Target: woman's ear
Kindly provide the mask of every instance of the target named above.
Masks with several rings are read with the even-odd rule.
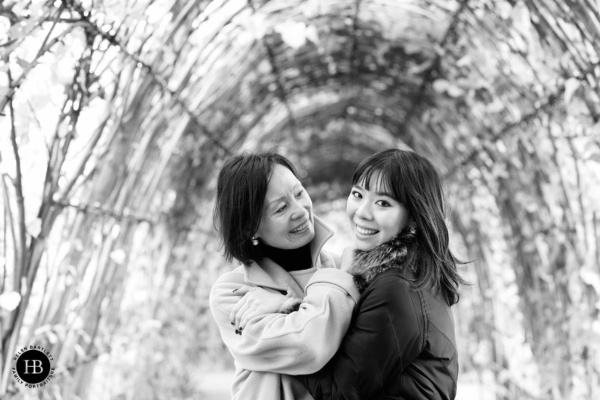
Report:
[[[407,226],[416,228],[416,221],[411,217],[413,216],[409,216],[408,222]]]

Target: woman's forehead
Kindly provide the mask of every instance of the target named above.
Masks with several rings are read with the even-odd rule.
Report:
[[[390,190],[388,182],[385,175],[379,170],[370,170],[372,171],[367,171],[357,180],[356,185],[364,188],[368,190],[379,192],[387,192]]]
[[[285,167],[277,164],[274,168],[269,182],[265,199],[265,204],[267,205],[271,202],[275,201],[285,196],[288,192],[296,187],[301,185],[299,181],[291,171]]]

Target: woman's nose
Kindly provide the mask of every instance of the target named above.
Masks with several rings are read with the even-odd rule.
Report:
[[[295,219],[301,218],[306,216],[308,212],[308,211],[300,202],[296,201],[294,201],[293,205],[292,214],[292,218]]]
[[[362,202],[362,204],[360,205],[356,211],[356,216],[362,219],[368,220],[372,219],[372,211],[369,203],[367,202]]]

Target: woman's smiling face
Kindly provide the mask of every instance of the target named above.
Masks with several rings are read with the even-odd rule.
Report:
[[[378,173],[373,173],[368,183],[363,180],[352,187],[347,203],[346,212],[351,224],[356,248],[360,250],[369,250],[391,239],[405,228],[410,221],[409,213],[405,207],[392,197],[392,194],[386,191],[381,184]]]
[[[266,193],[261,221],[255,237],[260,239],[269,246],[282,249],[297,249],[311,242],[315,235],[312,208],[312,201],[299,181],[289,169],[276,163],[273,169]]]

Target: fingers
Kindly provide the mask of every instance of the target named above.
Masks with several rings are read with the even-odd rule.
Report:
[[[256,287],[253,287],[245,285],[233,291],[237,295],[243,296],[244,295],[247,293],[256,289]]]
[[[234,291],[236,295],[242,295],[232,309],[230,313],[230,321],[237,334],[241,334],[242,330],[251,319],[257,316],[265,314],[270,314],[279,312],[281,305],[288,298],[284,295],[271,293],[259,287],[248,286],[244,285]]]
[[[241,328],[245,326],[240,323],[245,314],[252,311],[253,305],[253,300],[249,297],[251,296],[246,295],[245,297],[244,295],[244,301],[240,308],[238,309],[236,314],[234,318],[234,323],[236,328]]]
[[[231,324],[237,326],[236,323],[236,316],[238,312],[244,305],[248,300],[247,296],[243,295],[245,296],[241,297],[239,301],[235,304],[230,313],[230,318]]]
[[[240,300],[235,305],[230,313],[230,320],[232,325],[234,325],[235,316],[237,312],[238,309],[242,306],[243,306],[243,301],[241,301],[245,298],[245,294],[255,290],[256,288],[257,287],[253,287],[245,285],[232,290],[236,295],[240,296]]]
[[[243,329],[243,327],[247,327],[246,326],[250,320],[256,316],[260,315],[259,314],[258,312],[252,310],[248,310],[242,317],[240,321],[240,329]]]

